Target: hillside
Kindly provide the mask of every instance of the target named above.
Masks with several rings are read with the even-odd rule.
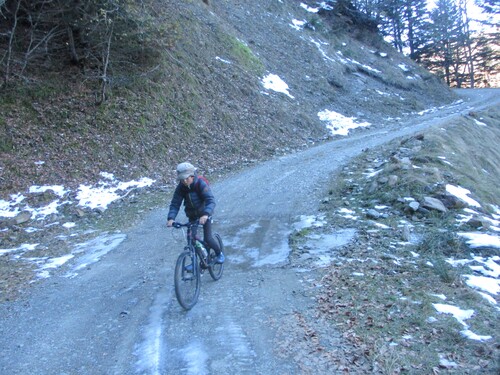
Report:
[[[307,146],[331,137],[331,133],[317,115],[322,111],[332,111],[361,122],[382,121],[393,123],[407,115],[449,102],[454,99],[452,93],[431,75],[397,53],[351,13],[343,9],[318,9],[314,1],[300,3],[292,1],[170,1],[158,10],[158,22],[165,22],[169,33],[168,48],[162,50],[143,66],[141,72],[117,69],[107,101],[99,106],[95,105],[95,93],[87,78],[70,69],[61,71],[39,70],[36,79],[1,92],[0,111],[1,158],[0,175],[2,199],[7,194],[21,192],[31,185],[63,184],[73,188],[82,183],[95,183],[102,171],[113,173],[122,180],[147,176],[162,184],[170,182],[175,163],[188,159],[212,175]],[[288,85],[289,95],[263,87],[262,79],[271,74],[277,76]]]

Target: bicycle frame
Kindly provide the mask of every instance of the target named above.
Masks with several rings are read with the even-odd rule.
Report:
[[[193,229],[200,225],[198,221],[185,223],[185,224],[174,222],[173,227],[178,229],[186,227],[187,231],[186,236],[187,243],[183,250],[177,259],[174,274],[174,283],[176,296],[181,306],[187,310],[191,309],[197,302],[200,290],[200,278],[205,269],[208,269],[210,275],[214,281],[219,280],[222,275],[224,269],[223,264],[216,263],[216,256],[215,251],[207,246],[204,242],[197,238],[196,233]],[[221,237],[216,232],[215,236],[222,251],[223,245]],[[195,245],[199,242],[205,247],[207,255],[203,254],[201,247]]]
[[[201,264],[202,271],[209,266],[208,258],[209,250],[206,244],[199,238],[198,238],[194,232],[193,228],[202,227],[202,225],[200,225],[198,220],[194,221],[183,224],[175,222],[173,223],[173,227],[178,228],[186,227],[186,236],[187,244],[185,248],[192,252],[194,251],[200,260]],[[196,241],[199,241],[205,248],[207,252],[206,256],[202,253],[200,249],[196,247]]]

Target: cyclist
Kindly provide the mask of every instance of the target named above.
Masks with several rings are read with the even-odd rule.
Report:
[[[190,221],[194,221],[198,219],[204,230],[204,241],[208,246],[214,250],[217,256],[216,262],[221,264],[225,261],[225,257],[220,248],[218,242],[214,238],[212,234],[212,217],[216,203],[214,196],[208,183],[197,175],[195,166],[188,162],[184,162],[177,165],[177,178],[179,182],[175,190],[170,205],[167,220],[167,226],[171,228],[183,202],[184,203],[185,212]]]

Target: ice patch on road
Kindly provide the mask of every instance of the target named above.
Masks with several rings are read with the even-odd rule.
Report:
[[[329,234],[315,234],[307,236],[307,242],[306,246],[307,250],[306,255],[314,259],[313,263],[315,266],[322,267],[326,266],[332,263],[335,258],[339,256],[333,250],[349,243],[353,239],[356,234],[356,230],[351,228],[341,229]]]
[[[303,252],[300,257],[304,260],[308,259],[312,260],[314,266],[321,267],[329,265],[337,255],[333,250],[345,245],[351,241],[356,234],[356,230],[352,228],[345,229],[340,229],[332,233],[318,233],[312,232],[307,234]],[[312,228],[320,228],[326,226],[326,221],[324,216],[307,216],[303,215],[299,217],[300,220],[293,225],[296,231],[300,232],[305,229]]]
[[[240,225],[234,237],[224,235],[224,243],[227,248],[233,250],[228,253],[228,261],[232,263],[242,264],[248,262],[254,267],[282,264],[286,263],[290,249],[288,245],[288,237],[291,232],[289,228],[289,224],[276,219],[272,220],[265,218],[256,221],[249,225]]]
[[[300,215],[291,223],[286,220],[280,220],[276,218],[262,218],[247,226],[239,225],[235,237],[224,236],[224,242],[227,248],[233,250],[228,253],[228,260],[232,263],[241,264],[249,262],[252,267],[273,266],[279,266],[289,263],[288,257],[291,251],[289,244],[289,237],[293,231],[301,231],[308,228],[318,228],[323,227],[326,223],[324,215],[313,216],[307,215]]]
[[[49,270],[53,270],[58,268],[63,265],[75,256],[72,254],[67,254],[61,257],[53,258],[27,258],[27,260],[32,262],[38,265],[40,267],[37,271],[37,278],[49,278],[51,275]]]
[[[287,257],[290,252],[290,248],[288,245],[288,234],[287,234],[284,241],[279,245],[273,247],[271,254],[265,256],[255,261],[253,265],[255,267],[260,267],[266,265],[275,265],[280,264],[286,262]],[[261,253],[259,253],[255,258],[259,258]]]
[[[252,223],[250,226],[242,228],[238,231],[237,236],[241,236],[243,234],[252,234],[256,232],[261,226],[259,223]]]
[[[105,234],[95,238],[85,243],[77,244],[73,253],[85,253],[77,259],[77,263],[67,277],[75,277],[79,271],[87,267],[91,264],[98,262],[102,257],[119,246],[126,238],[125,234],[118,233],[116,234]]]
[[[326,223],[324,216],[302,215],[298,218],[301,219],[297,222],[293,224],[294,229],[298,231],[304,229],[313,227],[318,228],[324,226]]]
[[[141,344],[137,345],[134,354],[139,358],[136,362],[136,368],[137,372],[142,374],[157,375],[164,374],[161,368],[162,360],[162,355],[165,346],[163,338],[162,317],[167,308],[170,295],[165,291],[158,294],[153,304],[150,309],[150,317],[148,325],[145,327],[143,335],[144,340]]]

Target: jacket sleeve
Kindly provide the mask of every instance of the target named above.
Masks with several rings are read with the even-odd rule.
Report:
[[[167,220],[175,220],[176,217],[180,209],[183,199],[184,199],[181,192],[181,186],[182,185],[178,184],[174,192],[174,194],[170,204]]]
[[[215,198],[212,192],[210,187],[205,181],[201,180],[200,183],[201,196],[203,200],[204,204],[203,215],[207,215],[209,216],[213,215],[214,210],[216,205]]]

